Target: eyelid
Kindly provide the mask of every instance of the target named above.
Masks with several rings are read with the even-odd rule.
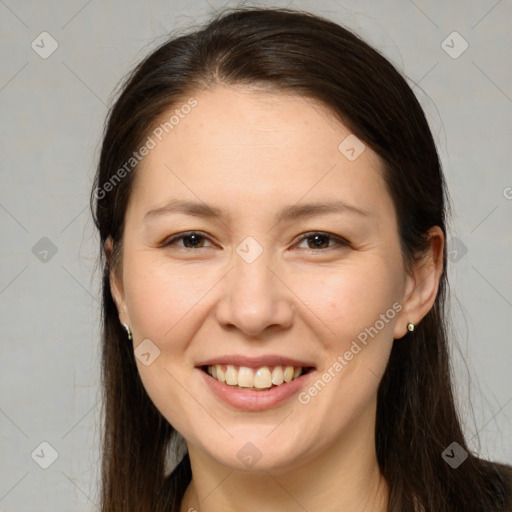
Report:
[[[189,248],[175,244],[176,241],[193,235],[200,235],[203,239],[211,241],[210,237],[200,231],[188,231],[186,232],[182,232],[167,238],[162,241],[157,247],[165,247],[169,245],[175,245],[182,249],[189,249]]]
[[[337,235],[324,231],[309,231],[299,236],[295,243],[301,242],[316,235],[322,235],[334,241],[335,244],[326,248],[313,249],[307,248],[304,250],[312,252],[322,252],[336,247],[336,245],[341,246],[351,246],[351,243],[346,239]],[[200,231],[189,231],[187,232],[179,233],[169,238],[169,237],[159,244],[159,247],[165,247],[169,245],[175,245],[181,249],[197,250],[198,249],[189,248],[175,244],[176,241],[194,235],[200,235],[202,238],[211,242],[211,240],[209,236]],[[198,248],[203,250],[203,247]]]
[[[306,251],[315,252],[321,252],[330,249],[336,248],[336,245],[341,246],[351,246],[350,242],[346,239],[337,235],[335,235],[329,232],[323,231],[311,231],[300,235],[298,241],[301,242],[316,235],[322,235],[334,241],[336,243],[323,249],[313,249],[307,248]]]

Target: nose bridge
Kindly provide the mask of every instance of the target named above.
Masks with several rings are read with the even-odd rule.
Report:
[[[234,325],[248,334],[255,335],[264,330],[267,326],[278,324],[284,327],[288,326],[292,318],[292,309],[289,291],[274,274],[273,264],[275,260],[269,248],[265,249],[254,237],[247,237],[236,247],[236,252],[233,256],[233,269],[228,275],[224,290],[222,300],[217,313],[219,323]]]

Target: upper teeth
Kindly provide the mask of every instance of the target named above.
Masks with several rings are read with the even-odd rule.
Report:
[[[208,366],[207,372],[214,378],[222,383],[234,386],[262,389],[269,388],[273,385],[279,385],[285,382],[289,382],[299,377],[302,372],[302,367],[284,366],[277,366],[273,367],[263,366],[255,369],[243,366],[225,365],[217,364]]]

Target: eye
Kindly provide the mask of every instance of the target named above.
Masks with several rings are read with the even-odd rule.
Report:
[[[299,240],[301,242],[305,241],[308,242],[308,250],[312,250],[316,252],[319,249],[328,249],[334,246],[350,246],[350,243],[346,240],[340,237],[324,232],[310,232],[301,236]],[[163,247],[175,245],[180,248],[191,249],[200,249],[205,247],[204,242],[210,240],[200,232],[192,231],[177,235],[166,240],[159,245]],[[177,241],[183,241],[184,245],[178,244]]]
[[[181,248],[203,248],[202,244],[207,238],[199,232],[192,231],[178,235],[166,240],[159,245],[162,247],[173,245],[177,245]],[[180,240],[185,241],[185,245],[182,245],[175,243]]]
[[[336,245],[341,246],[350,246],[350,243],[342,238],[336,236],[325,232],[311,232],[305,234],[301,236],[300,241],[304,241],[308,242],[308,249],[312,250],[323,249],[327,249],[332,247]],[[329,241],[335,242],[331,245],[329,245]],[[307,241],[312,241],[311,244]]]

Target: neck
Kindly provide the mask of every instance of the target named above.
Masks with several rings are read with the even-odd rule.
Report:
[[[181,512],[236,512],[242,509],[247,512],[265,511],[270,512],[317,510],[325,512],[385,512],[387,508],[389,491],[387,482],[380,473],[375,450],[375,401],[367,410],[336,442],[318,456],[308,462],[285,469],[263,471],[247,473],[237,471],[220,464],[203,451],[192,445],[188,445],[193,477],[182,501]]]

